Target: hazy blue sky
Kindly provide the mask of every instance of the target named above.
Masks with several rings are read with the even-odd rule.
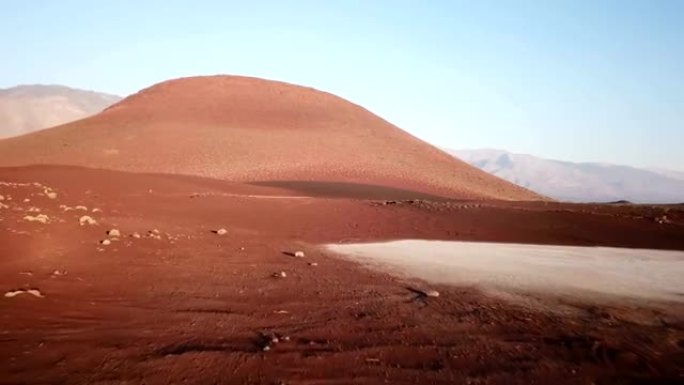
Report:
[[[684,1],[575,0],[493,1],[291,1],[9,1],[0,1],[0,88],[23,83],[54,83],[126,95],[157,82],[173,77],[222,73],[264,77],[306,85],[335,93],[367,108],[417,136],[439,146],[455,148],[493,147],[554,158],[581,161],[600,161],[684,169]]]

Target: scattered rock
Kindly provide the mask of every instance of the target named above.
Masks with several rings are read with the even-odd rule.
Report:
[[[273,275],[272,276],[276,278],[286,278],[287,276],[286,272],[282,271],[281,272],[273,273]]]
[[[31,201],[30,200],[29,198],[25,198],[23,201],[23,203],[27,203]]]
[[[44,214],[40,214],[36,216],[26,215],[23,219],[30,222],[39,222],[43,224],[47,224],[49,221],[49,217]]]
[[[669,219],[666,214],[661,216],[656,218],[656,222],[660,224],[665,224],[670,223]]]
[[[227,230],[224,228],[219,229],[214,231],[217,235],[222,235],[220,236],[227,234]]]
[[[259,333],[259,336],[257,340],[257,344],[259,348],[263,351],[269,351],[277,345],[282,342],[290,341],[290,337],[286,336],[276,333]]]
[[[106,246],[111,244],[111,241],[109,239],[105,239],[100,241],[100,244]]]
[[[62,276],[68,275],[67,274],[67,272],[62,270],[54,270],[52,274],[53,277]]]
[[[78,205],[73,208],[76,210],[88,211],[87,207],[82,205]]]
[[[300,258],[304,258],[305,257],[305,253],[302,251],[297,251],[294,253],[294,257]]]
[[[275,310],[274,313],[277,314],[289,314],[289,312],[285,310]]]
[[[7,208],[9,208],[9,206],[5,204],[1,203],[0,204],[0,209]]]
[[[133,233],[129,236],[136,239],[140,239],[141,237],[141,235],[139,233],[135,232]]]
[[[56,199],[57,197],[57,193],[53,192],[47,192],[46,195],[49,199]]]
[[[108,231],[107,234],[110,237],[117,238],[121,236],[121,234],[119,230],[117,229],[112,229]]]
[[[92,217],[85,215],[79,218],[79,222],[80,226],[89,225],[97,225],[97,221],[92,218]]]
[[[30,207],[27,211],[31,213],[40,212],[40,208],[36,207]]]
[[[92,211],[93,213],[97,213],[102,212],[102,210],[98,208],[93,208]]]
[[[314,262],[311,262],[307,265],[314,267],[318,266],[318,263]]]

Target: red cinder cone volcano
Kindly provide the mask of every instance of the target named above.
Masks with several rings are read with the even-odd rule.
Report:
[[[140,91],[93,117],[42,131],[0,141],[0,167],[34,164],[57,164],[140,172],[195,175],[234,181],[322,181],[349,182],[389,186],[455,198],[532,200],[541,199],[538,195],[476,169],[405,132],[363,108],[331,94],[313,89],[275,81],[235,76],[210,76],[170,80]]]

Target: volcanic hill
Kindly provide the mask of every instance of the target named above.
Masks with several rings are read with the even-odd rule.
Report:
[[[207,76],[176,79],[160,83],[128,97],[95,116],[54,128],[0,141],[0,167],[36,164],[70,165],[136,172],[194,175],[241,182],[285,181],[346,182],[388,186],[454,198],[481,199],[538,200],[538,195],[479,170],[410,135],[363,108],[331,94],[313,89],[275,81],[235,76]]]

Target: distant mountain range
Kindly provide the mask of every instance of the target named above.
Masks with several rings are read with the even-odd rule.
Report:
[[[559,200],[579,202],[606,202],[624,200],[637,203],[684,203],[684,172],[658,169],[646,169],[602,163],[578,163],[541,158],[529,155],[511,153],[503,150],[487,149],[478,150],[446,150],[451,154],[482,170],[546,196]]]
[[[479,150],[446,150],[451,154],[480,169],[503,179],[538,193],[558,200],[582,202],[604,202],[624,200],[639,203],[684,203],[684,171],[639,168],[601,163],[577,163],[540,158],[529,155],[515,154],[503,150],[483,149]],[[23,85],[6,89],[0,89],[0,138],[16,136],[82,119],[94,115],[122,99],[118,96],[55,85]]]
[[[6,89],[0,89],[0,138],[16,136],[81,119],[93,115],[122,99],[118,96],[90,91],[81,90],[57,85],[22,85]]]

